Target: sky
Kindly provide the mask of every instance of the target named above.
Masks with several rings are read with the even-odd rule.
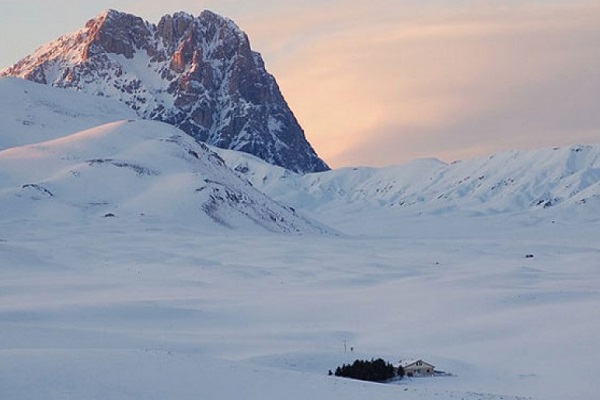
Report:
[[[75,2],[71,0],[0,0],[0,68],[8,66],[46,42],[82,27],[87,20],[109,7],[134,14],[156,23],[162,15],[181,10],[197,15],[206,8],[234,20],[249,36],[253,49],[262,54],[268,70],[275,76],[283,94],[318,154],[332,167],[398,165],[417,158],[435,157],[447,162],[491,154],[497,151],[593,143],[600,143],[600,2],[587,0],[377,0],[278,0],[235,1],[231,0],[95,0]]]

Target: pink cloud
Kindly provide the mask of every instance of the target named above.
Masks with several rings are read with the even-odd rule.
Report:
[[[265,57],[315,149],[335,167],[358,164],[379,165],[397,164],[414,157],[433,156],[444,158],[471,156],[513,147],[534,147],[600,140],[599,96],[600,82],[596,71],[600,70],[600,56],[597,51],[600,34],[600,7],[586,2],[558,3],[525,3],[500,6],[475,6],[475,2],[456,7],[436,8],[416,5],[404,6],[392,1],[376,10],[346,1],[345,7],[317,6],[298,11],[258,17],[245,21],[257,48],[266,47]]]
[[[59,16],[33,30],[29,24],[11,24],[10,11],[33,21],[46,15],[43,1],[33,0],[25,3],[16,1],[8,8],[4,31],[7,37],[21,37],[22,54],[4,52],[6,63],[15,61],[43,43],[80,26],[89,18],[108,6],[117,7],[156,22],[163,14],[183,10],[196,14],[205,9],[211,9],[235,20],[249,35],[254,48],[263,54],[268,68],[276,77],[288,102],[305,129],[308,138],[315,148],[332,166],[397,164],[415,157],[433,156],[449,160],[510,148],[549,146],[578,142],[600,142],[600,52],[600,4],[596,1],[552,1],[526,0],[515,2],[382,0],[375,2],[360,0],[315,0],[293,1],[173,0],[167,3],[156,0],[124,0],[116,4],[108,0],[73,4],[65,0],[53,2],[53,12]]]

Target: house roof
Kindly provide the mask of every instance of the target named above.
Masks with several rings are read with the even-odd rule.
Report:
[[[422,366],[428,366],[432,368],[434,368],[434,365],[431,364],[426,362],[421,359],[405,359],[407,360],[402,360],[400,361],[400,365],[404,368],[406,368],[415,364],[419,361],[424,365]]]

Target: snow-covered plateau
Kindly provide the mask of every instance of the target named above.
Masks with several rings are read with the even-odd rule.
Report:
[[[355,168],[299,175],[236,152],[208,149],[173,127],[157,122],[138,120],[115,102],[10,78],[0,82],[0,399],[131,399],[274,399],[422,400],[595,399],[600,391],[598,359],[600,355],[600,267],[599,145],[505,153],[451,164],[425,159],[396,167],[379,169]],[[328,376],[328,370],[353,360],[381,357],[396,364],[402,359],[421,358],[451,376],[405,379],[388,384],[367,383]]]

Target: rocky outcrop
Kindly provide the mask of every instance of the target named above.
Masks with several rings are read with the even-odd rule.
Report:
[[[107,53],[122,55],[128,59],[132,59],[138,49],[143,49],[150,53],[152,47],[149,39],[152,33],[151,26],[142,19],[133,15],[120,13],[110,11],[97,18],[87,22],[86,27],[89,31],[89,44],[84,55],[85,59],[89,59]]]
[[[133,109],[143,118],[159,120],[177,126],[200,141],[222,148],[243,151],[254,155],[270,163],[300,173],[324,171],[330,169],[318,156],[306,139],[303,131],[282,95],[274,77],[267,72],[260,54],[252,50],[247,35],[230,20],[206,10],[197,17],[182,12],[164,16],[156,26],[130,14],[109,10],[88,22],[80,31],[62,37],[42,47],[35,53],[1,72],[1,76],[15,76],[51,85],[119,99]]]

